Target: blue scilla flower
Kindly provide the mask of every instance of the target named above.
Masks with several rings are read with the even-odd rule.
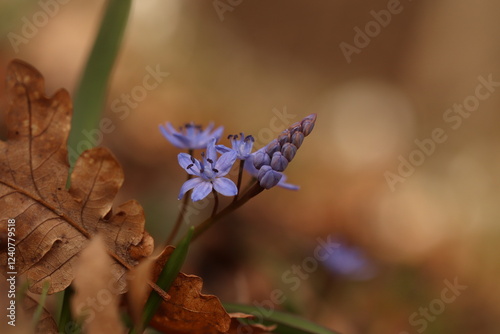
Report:
[[[229,172],[237,158],[236,152],[232,151],[222,154],[218,159],[215,146],[216,138],[212,138],[208,143],[206,152],[201,162],[190,155],[185,153],[178,154],[178,161],[181,167],[185,169],[187,173],[196,177],[188,180],[182,185],[178,199],[181,199],[187,191],[193,189],[191,197],[193,202],[198,201],[206,197],[213,189],[224,196],[235,196],[238,192],[237,188],[233,181],[223,176]]]
[[[272,168],[265,168],[263,172],[261,172],[261,184],[264,188],[268,189],[276,185],[285,189],[292,190],[298,190],[301,188],[299,186],[292,184],[286,182],[287,177],[284,173],[272,170]],[[255,167],[255,159],[262,159],[267,157],[267,163],[262,163],[261,168],[265,166],[270,164],[270,160],[267,154],[262,154],[265,153],[266,147],[265,147],[251,154],[245,162],[244,166],[248,173],[254,177],[259,179],[259,172],[260,170]]]
[[[316,119],[316,114],[311,114],[300,121],[293,124],[279,135],[278,138],[273,140],[264,147],[253,154],[248,160],[252,160],[253,164],[253,171],[251,165],[247,168],[253,176],[257,178],[261,187],[268,189],[280,184],[283,178],[282,174],[294,157],[298,149],[302,144],[305,137],[310,134],[314,127]]]
[[[196,125],[192,122],[186,124],[178,130],[175,129],[169,121],[164,125],[160,125],[159,128],[164,137],[172,144],[178,148],[191,150],[207,148],[209,141],[215,137],[217,141],[221,136],[224,128],[221,126],[212,131],[214,127],[214,123],[209,123],[209,124],[204,131],[200,125]]]
[[[231,151],[235,151],[237,154],[237,158],[241,160],[246,160],[250,156],[253,146],[255,139],[250,135],[245,137],[243,133],[240,133],[240,136],[236,135],[229,135],[228,138],[231,142],[233,148],[229,148],[223,145],[217,145],[216,148],[218,152],[225,153]]]
[[[331,255],[324,261],[324,265],[331,271],[353,280],[367,280],[373,278],[376,274],[376,268],[374,263],[368,259],[361,249],[354,246],[350,246],[338,240],[334,240],[326,246],[334,249]]]

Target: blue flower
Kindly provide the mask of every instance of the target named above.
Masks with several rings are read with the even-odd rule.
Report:
[[[367,280],[373,278],[376,274],[376,268],[373,262],[370,261],[360,248],[353,246],[349,246],[338,240],[329,242],[328,246],[335,249],[329,257],[324,262],[326,267],[333,272],[354,280]]]
[[[200,125],[195,125],[193,122],[186,124],[177,131],[169,121],[164,125],[160,125],[159,128],[164,137],[172,144],[178,148],[183,149],[202,149],[206,148],[210,140],[215,137],[217,141],[221,137],[223,130],[222,126],[212,131],[214,124],[210,123],[204,131]]]
[[[233,181],[224,177],[231,169],[237,157],[236,152],[232,151],[222,154],[218,159],[215,147],[216,137],[209,141],[206,152],[201,162],[194,158],[190,155],[185,153],[178,154],[178,161],[182,168],[184,168],[188,174],[196,176],[196,177],[188,180],[182,185],[178,199],[181,199],[187,191],[194,189],[191,196],[192,202],[198,201],[206,197],[213,189],[224,196],[235,196],[238,192],[237,188]]]
[[[292,184],[286,182],[287,178],[284,173],[272,170],[272,168],[267,168],[267,166],[261,174],[259,182],[262,181],[261,184],[264,188],[268,189],[275,185],[290,190],[298,190],[301,188],[299,186]],[[251,175],[256,178],[259,178],[259,174],[260,170],[255,167],[255,162],[257,159],[266,160],[263,158],[267,158],[267,164],[266,161],[261,161],[261,169],[267,165],[271,163],[269,156],[265,153],[266,147],[264,147],[250,155],[245,161],[244,167],[249,173]]]
[[[216,148],[218,152],[225,153],[231,151],[235,151],[237,154],[237,158],[241,160],[246,160],[250,156],[253,146],[255,139],[250,135],[245,137],[243,133],[240,133],[240,136],[236,135],[229,135],[228,138],[231,142],[233,148],[229,148],[223,145],[217,145]]]

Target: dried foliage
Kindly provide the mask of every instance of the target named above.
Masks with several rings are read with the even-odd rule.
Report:
[[[75,276],[75,264],[79,254],[87,245],[91,237],[98,233],[102,235],[108,252],[118,265],[114,266],[113,277],[119,283],[121,291],[125,291],[124,275],[127,269],[136,265],[139,259],[149,255],[153,248],[153,240],[144,230],[144,214],[140,205],[132,200],[118,207],[115,214],[110,214],[113,200],[123,182],[123,172],[118,162],[106,148],[96,148],[84,152],[78,160],[71,176],[71,188],[66,190],[68,171],[66,142],[70,128],[72,106],[68,93],[64,90],[58,90],[51,99],[44,96],[44,80],[40,73],[29,65],[20,61],[12,61],[7,72],[7,88],[9,96],[9,111],[7,119],[8,142],[0,142],[0,202],[2,221],[15,217],[17,224],[16,234],[17,242],[16,246],[17,270],[31,282],[30,291],[40,294],[44,280],[51,280],[49,294],[64,290]],[[5,264],[6,254],[4,249],[0,254],[0,263]]]
[[[85,151],[77,161],[71,176],[71,186],[67,191],[66,184],[69,170],[66,145],[72,113],[72,106],[68,93],[61,89],[50,98],[44,96],[44,79],[38,71],[26,63],[16,60],[11,63],[7,72],[7,88],[9,96],[9,111],[7,119],[8,138],[6,142],[0,141],[0,191],[1,221],[16,218],[16,268],[19,274],[30,282],[30,292],[41,293],[44,282],[50,282],[49,294],[64,290],[74,281],[75,295],[72,304],[74,314],[88,316],[83,323],[87,333],[124,332],[119,316],[118,296],[127,290],[127,282],[131,289],[128,300],[133,320],[138,320],[151,286],[149,279],[156,280],[175,247],[169,246],[156,258],[149,257],[153,250],[153,239],[144,229],[145,218],[142,207],[135,201],[126,202],[112,211],[112,202],[123,182],[124,176],[120,165],[106,148],[96,148]],[[202,280],[197,276],[180,273],[173,283],[151,324],[159,330],[170,333],[236,333],[236,320],[226,312],[216,296],[201,294]],[[44,310],[36,331],[42,333],[58,332],[53,318]],[[137,266],[140,260],[148,257],[147,264],[134,270],[126,281],[127,274]],[[0,249],[0,263],[6,264],[6,249]],[[37,305],[36,301],[27,299],[27,308],[32,309]],[[255,333],[264,333],[266,329],[254,326]],[[6,233],[0,229],[1,238]]]

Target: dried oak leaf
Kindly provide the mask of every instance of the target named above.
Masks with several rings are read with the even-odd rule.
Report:
[[[125,292],[125,271],[137,264],[139,259],[149,255],[153,249],[153,239],[144,230],[145,219],[142,207],[135,201],[129,201],[115,208],[115,214],[111,215],[112,202],[123,182],[123,172],[118,162],[106,148],[95,148],[84,152],[77,161],[71,177],[71,189],[65,189],[68,172],[67,143],[72,113],[72,104],[68,92],[60,89],[50,98],[44,96],[44,81],[42,75],[31,66],[19,60],[10,63],[7,72],[7,86],[9,105],[7,120],[8,140],[0,143],[0,222],[12,218],[16,219],[16,271],[31,281],[30,291],[40,293],[45,280],[50,280],[50,293],[61,291],[71,283],[75,274],[74,268],[79,254],[86,246],[92,236],[98,233],[103,236],[108,252],[115,261],[112,270],[117,291]],[[7,252],[3,248],[0,252],[0,263],[5,267]]]
[[[10,288],[9,283],[4,279],[0,279],[0,293],[6,293],[3,297],[0,298],[0,333],[5,334],[57,334],[58,332],[57,326],[52,316],[44,306],[35,327],[33,325],[33,315],[38,306],[38,302],[29,295],[25,295],[22,293],[18,294],[16,299],[7,298],[7,295]],[[21,292],[21,287],[25,282],[18,282],[18,292]],[[15,301],[15,310],[10,309],[13,301]]]
[[[202,294],[201,291],[203,283],[202,279],[198,276],[179,273],[169,290],[168,294],[171,298],[167,301],[163,301],[156,314],[152,319],[151,326],[158,330],[168,333],[215,334],[224,333],[228,331],[231,323],[231,319],[216,296]],[[153,280],[156,281],[164,265],[175,248],[169,245],[158,257],[153,266]]]
[[[46,310],[48,309],[43,308],[42,313],[37,324],[36,323],[35,333],[46,334],[55,334],[59,333],[56,323],[54,319],[51,314]],[[34,312],[39,305],[37,301],[27,295],[24,300],[24,304],[23,307],[25,312],[30,316],[29,320],[31,320]]]

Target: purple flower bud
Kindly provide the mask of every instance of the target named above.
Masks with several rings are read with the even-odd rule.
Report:
[[[273,169],[274,170],[281,172],[285,170],[288,164],[288,160],[283,156],[281,152],[278,151],[273,154],[271,161],[271,166]]]
[[[290,143],[285,143],[287,144],[283,145],[281,152],[286,159],[290,162],[294,157],[297,151],[297,147],[294,145]]]
[[[293,123],[288,129],[292,135],[296,132],[298,131],[302,131],[302,123],[300,122],[295,122],[297,123]]]
[[[302,132],[296,132],[292,135],[291,142],[291,143],[297,147],[298,149],[301,146],[305,136],[304,135]]]
[[[267,154],[271,157],[274,152],[280,151],[281,147],[277,139],[275,139],[272,141],[267,145],[265,151],[266,149]]]
[[[259,169],[263,166],[265,165],[269,165],[271,160],[268,154],[263,150],[262,151],[258,151],[254,153],[253,158],[254,167],[257,169]]]
[[[317,116],[316,114],[311,114],[303,119],[301,122],[302,126],[302,131],[304,134],[304,136],[308,136],[312,131],[314,127]]]
[[[282,174],[274,170],[270,167],[270,166],[266,165],[259,170],[258,177],[259,182],[261,187],[266,188],[264,189],[269,189],[273,187],[278,184],[282,177]]]
[[[290,133],[288,129],[285,129],[278,137],[278,141],[281,146],[283,146],[285,143],[290,142]]]

